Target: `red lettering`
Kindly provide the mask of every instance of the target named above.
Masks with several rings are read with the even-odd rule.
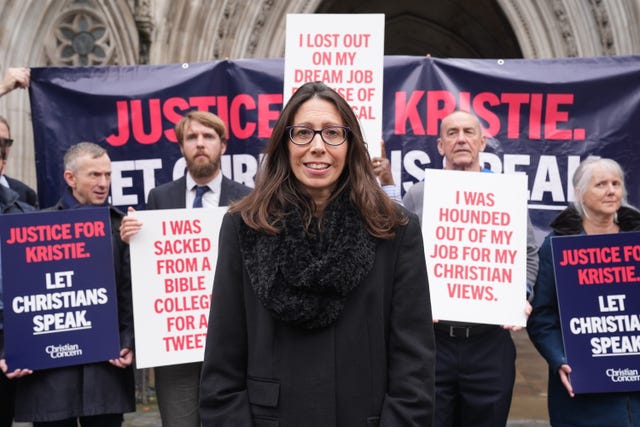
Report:
[[[175,125],[181,120],[184,114],[189,108],[189,103],[183,98],[177,97],[173,97],[166,100],[162,108],[164,117],[169,121]],[[176,131],[173,128],[165,130],[164,134],[167,139],[172,142],[177,142],[177,138],[175,132]],[[178,108],[179,112],[175,110]]]
[[[547,97],[547,106],[545,118],[545,139],[552,140],[570,140],[572,136],[571,130],[565,129],[558,129],[556,125],[560,122],[568,122],[568,112],[564,111],[559,111],[558,107],[562,104],[573,105],[573,94],[549,94]]]
[[[129,132],[129,113],[127,101],[117,101],[116,106],[118,129],[118,135],[112,134],[106,137],[106,142],[112,146],[121,146],[127,143],[130,137]]]
[[[162,337],[165,343],[165,347],[166,351],[174,351],[189,350],[203,348],[206,341],[206,333],[198,333],[194,334],[190,334],[170,337]]]
[[[225,96],[218,96],[217,99],[217,109],[216,113],[227,126],[227,132],[231,132],[229,128],[229,115],[228,98]]]
[[[150,129],[149,133],[146,133],[144,127],[144,121],[142,109],[142,100],[131,100],[131,106],[132,128],[134,139],[142,144],[152,144],[158,141],[162,134],[161,112],[160,101],[159,99],[149,99],[149,115]]]
[[[428,112],[427,117],[427,135],[439,135],[439,122],[445,117],[456,109],[456,102],[453,94],[447,91],[430,91],[427,96],[427,104],[426,111]],[[442,108],[438,107],[442,104]]]
[[[255,100],[249,95],[243,94],[244,95],[239,95],[234,98],[231,103],[230,112],[231,117],[230,126],[234,135],[241,139],[245,139],[250,137],[255,131],[257,125],[253,122],[246,121],[245,127],[242,127],[240,119],[246,116],[246,109],[253,110],[256,108]]]
[[[269,138],[272,132],[272,128],[271,124],[275,122],[279,116],[283,100],[283,94],[262,94],[258,96],[258,138]],[[271,105],[276,105],[278,109],[271,109]]]
[[[230,135],[240,139],[244,139],[254,136],[257,129],[259,138],[267,138],[271,135],[272,125],[278,118],[282,104],[282,94],[263,94],[258,96],[258,107],[255,99],[251,95],[242,94],[232,98],[230,109],[228,97],[224,96],[204,96],[185,98],[173,97],[163,101],[159,99],[141,99],[128,101],[124,100],[116,101],[116,112],[118,124],[118,133],[107,136],[106,141],[113,146],[122,146],[132,140],[142,144],[155,144],[163,137],[172,142],[177,142],[173,126],[163,130],[163,119],[175,125],[189,109],[195,108],[199,110],[209,111],[217,104],[217,111],[212,111],[218,115],[227,126]],[[248,111],[257,109],[257,120],[247,120]],[[234,119],[229,121],[230,115]]]
[[[428,91],[417,90],[412,92],[397,92],[395,96],[395,134],[407,134],[438,136],[441,120],[456,109],[473,112],[482,121],[486,122],[485,134],[493,137],[503,132],[508,139],[526,138],[536,140],[544,139],[585,140],[587,136],[584,128],[558,129],[558,123],[568,123],[570,112],[560,107],[573,105],[574,99],[573,94],[509,93],[482,92],[474,95],[469,92],[454,93],[442,90]],[[501,118],[496,113],[500,107],[506,107],[506,118]],[[423,99],[427,99],[424,112],[420,111]],[[543,111],[546,112],[543,123]]]
[[[191,276],[185,277],[164,278],[164,287],[166,293],[183,292],[206,291],[204,276]]]
[[[210,111],[211,107],[216,106],[216,97],[212,96],[197,96],[189,98],[189,104],[194,107],[198,110],[205,111]]]
[[[64,259],[79,259],[91,257],[91,254],[85,250],[85,242],[76,242],[74,243],[51,244],[47,245],[25,247],[25,259],[26,263],[33,263],[53,261],[58,261]]]
[[[531,97],[530,113],[529,122],[529,139],[533,139],[537,140],[541,139],[542,115],[543,94],[532,94]]]
[[[471,94],[468,92],[460,92],[459,95],[459,109],[463,111],[467,111],[467,112],[471,111]]]
[[[488,125],[485,130],[487,134],[494,136],[499,133],[500,127],[500,122],[498,116],[490,110],[485,107],[485,103],[491,106],[496,106],[500,104],[500,100],[496,94],[489,92],[482,92],[475,96],[472,103],[474,110],[479,118],[485,120]]]
[[[521,93],[504,93],[501,97],[501,101],[508,104],[507,129],[507,137],[513,139],[517,139],[520,133],[520,122],[521,106],[524,104],[528,104],[530,95]]]
[[[407,92],[397,92],[395,102],[395,128],[394,130],[396,134],[406,134],[406,121],[409,120],[412,130],[415,135],[424,135],[425,133],[417,107],[418,104],[425,92],[423,91],[414,91],[411,95],[409,101],[406,100]]]
[[[455,284],[447,283],[448,293],[450,298],[468,299],[477,300],[484,300],[489,301],[494,300],[493,289],[491,286],[486,286],[466,284]]]

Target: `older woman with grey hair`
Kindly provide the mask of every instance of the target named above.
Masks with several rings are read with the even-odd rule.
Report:
[[[640,392],[575,394],[569,378],[571,368],[568,364],[564,350],[561,331],[551,247],[551,236],[607,234],[640,230],[640,212],[628,204],[623,171],[619,164],[612,159],[589,157],[580,164],[573,176],[573,184],[575,192],[575,202],[556,217],[550,225],[552,229],[540,248],[540,264],[532,303],[533,311],[528,320],[527,330],[532,341],[549,366],[548,392],[548,406],[551,424],[555,427],[574,427],[599,426],[616,427],[640,425]]]

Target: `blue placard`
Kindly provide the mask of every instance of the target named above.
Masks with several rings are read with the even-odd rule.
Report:
[[[17,368],[34,370],[102,361],[119,357],[119,341],[117,303],[109,210],[102,207],[94,208],[39,212],[15,215],[0,215],[0,229],[6,360],[10,371]]]
[[[567,360],[572,369],[570,377],[574,392],[581,393],[635,391],[640,390],[640,266],[640,232],[627,233],[552,237],[551,242],[563,339]]]

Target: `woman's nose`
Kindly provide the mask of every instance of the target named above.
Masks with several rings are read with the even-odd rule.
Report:
[[[312,151],[324,151],[325,147],[324,141],[322,140],[321,136],[319,133],[315,134],[310,143],[310,147]]]

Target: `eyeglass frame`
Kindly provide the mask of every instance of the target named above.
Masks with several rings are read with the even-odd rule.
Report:
[[[14,142],[14,139],[10,138],[8,138],[0,137],[0,144],[4,144],[8,147],[11,147],[13,142]]]
[[[341,145],[348,140],[349,132],[351,132],[350,127],[344,126],[328,126],[323,128],[319,130],[314,129],[308,126],[300,125],[292,125],[285,128],[287,132],[290,141],[295,145],[300,146],[304,146],[310,144],[318,133],[322,141],[329,146],[336,147]],[[326,141],[323,136],[322,132],[328,129],[337,129],[337,128],[345,130],[344,138],[341,142],[337,144],[333,144]],[[307,143],[298,143],[294,141],[291,132],[297,128],[303,128],[313,132],[313,134]]]

